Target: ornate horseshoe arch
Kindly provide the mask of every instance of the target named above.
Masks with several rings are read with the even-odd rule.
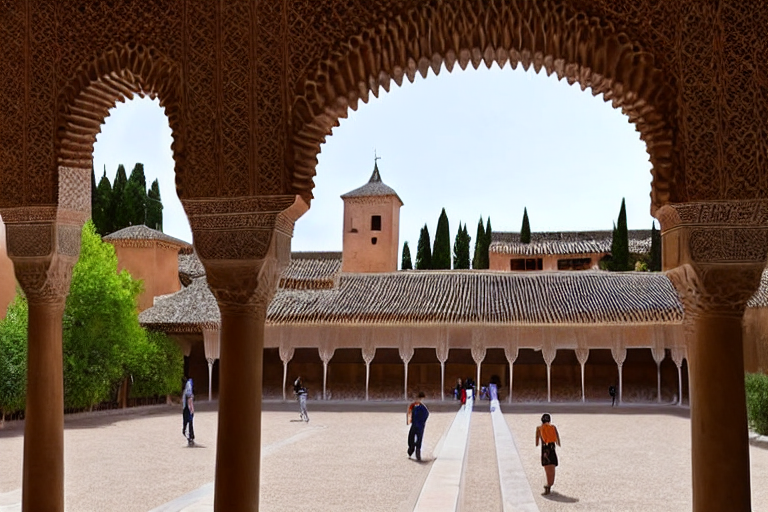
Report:
[[[184,157],[184,133],[181,112],[181,79],[179,66],[156,50],[134,43],[130,43],[123,46],[116,46],[107,50],[80,67],[76,75],[59,95],[56,125],[56,154],[59,167],[82,169],[91,172],[93,145],[104,121],[116,103],[133,98],[135,94],[157,98],[164,109],[172,132],[173,141],[171,147],[175,164],[177,187],[181,196],[181,188]]]
[[[413,82],[418,71],[425,79],[430,68],[437,75],[444,63],[449,73],[457,62],[463,70],[471,63],[474,68],[491,64],[531,67],[538,73],[542,69],[584,89],[590,87],[594,95],[602,94],[616,108],[621,108],[635,126],[646,145],[652,165],[652,211],[673,200],[682,200],[675,186],[679,171],[673,151],[674,88],[667,83],[665,73],[657,66],[654,56],[608,22],[577,13],[552,2],[507,2],[492,0],[488,2],[434,2],[400,13],[392,13],[378,24],[339,44],[313,67],[297,85],[290,113],[293,175],[291,184],[294,192],[310,201],[320,145],[349,108],[356,109],[360,100],[367,102],[371,93],[377,97],[380,87],[388,91],[392,80],[401,85],[404,77]]]

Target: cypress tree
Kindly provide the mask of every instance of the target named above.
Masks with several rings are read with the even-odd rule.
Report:
[[[528,245],[531,241],[531,233],[528,215],[527,214],[527,208],[524,208],[524,213],[521,230],[520,237],[520,242]]]
[[[99,235],[104,236],[114,231],[112,228],[113,223],[113,219],[110,215],[110,210],[112,198],[112,187],[109,180],[106,175],[106,169],[104,169],[103,175],[100,180],[97,187],[94,201],[92,205],[92,217],[96,231]]]
[[[416,264],[416,269],[422,270],[431,269],[431,250],[430,245],[431,245],[429,232],[426,223],[421,230],[417,247]]]
[[[112,222],[111,229],[112,232],[128,227],[129,223],[123,204],[124,200],[124,194],[127,182],[127,178],[124,166],[120,164],[117,171],[116,176],[113,182],[109,211]]]
[[[487,219],[486,227],[484,233],[483,241],[482,262],[482,269],[489,269],[489,250],[492,240],[492,231],[490,215]]]
[[[444,207],[439,217],[436,231],[432,253],[432,269],[451,269],[451,251],[449,223]]]
[[[453,257],[453,269],[470,269],[469,248],[471,238],[468,234],[466,223],[462,228],[461,222],[454,242]]]
[[[95,176],[95,171],[92,163],[91,190],[91,207],[92,217],[93,215],[93,208],[96,201],[97,193],[97,186]]]
[[[145,224],[146,218],[147,193],[146,180],[142,163],[136,163],[127,181],[123,195],[122,207],[124,210],[128,225],[140,225]]]
[[[410,251],[409,246],[407,241],[405,241],[403,246],[402,255],[401,270],[412,270],[412,264]]]
[[[158,180],[155,179],[147,193],[146,212],[146,225],[151,228],[163,232],[163,205],[161,199]]]
[[[482,268],[482,249],[484,242],[484,232],[482,216],[481,216],[478,222],[475,241],[474,252],[472,263],[472,269],[478,269]]]
[[[651,237],[650,262],[650,271],[661,271],[662,267],[661,240],[660,231],[655,228],[655,221],[652,225]]]
[[[629,251],[628,234],[625,201],[623,197],[619,215],[614,232],[611,247],[611,251],[613,266],[613,270],[618,271],[624,271],[629,270]]]

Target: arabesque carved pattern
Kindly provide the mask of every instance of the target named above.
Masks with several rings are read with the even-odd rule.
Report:
[[[712,263],[727,262],[745,262],[764,261],[768,252],[768,227],[747,229],[740,229],[733,227],[725,228],[691,228],[689,242],[691,259],[695,262],[708,262]]]
[[[676,92],[662,70],[655,64],[655,56],[609,23],[566,8],[559,2],[459,1],[453,2],[391,2],[387,5],[343,6],[329,5],[310,13],[294,0],[293,9],[317,20],[324,29],[332,21],[326,16],[339,17],[346,27],[360,27],[357,32],[344,37],[335,30],[324,30],[326,53],[300,76],[292,106],[291,124],[294,150],[294,191],[309,199],[319,146],[349,108],[356,109],[359,100],[368,101],[370,92],[378,96],[379,86],[387,90],[392,79],[400,86],[405,76],[412,82],[417,72],[426,77],[429,69],[438,74],[442,63],[450,71],[457,61],[463,69],[470,63],[476,68],[483,63],[489,67],[493,63],[532,66],[537,72],[542,69],[601,94],[628,115],[645,141],[652,161],[654,179],[653,202],[657,207],[674,198],[674,170],[671,150]],[[292,34],[291,47],[306,50],[299,40],[307,34]]]

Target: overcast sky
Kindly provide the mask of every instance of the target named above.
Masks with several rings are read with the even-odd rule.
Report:
[[[445,207],[450,223],[452,241],[460,222],[468,223],[473,245],[478,218],[490,216],[494,231],[520,231],[523,208],[527,207],[532,231],[610,230],[617,217],[622,197],[626,198],[629,229],[650,229],[653,220],[650,214],[650,165],[644,143],[625,115],[589,92],[544,74],[494,67],[443,72],[396,86],[349,113],[321,148],[311,209],[296,223],[293,250],[341,250],[343,203],[339,196],[368,182],[377,152],[382,180],[396,190],[403,202],[400,220],[400,247],[407,240],[414,256],[420,228],[426,223],[433,238],[441,208]],[[98,181],[105,166],[108,178],[113,181],[119,162],[124,164],[128,173],[136,162],[143,162],[148,184],[158,177],[164,206],[164,232],[190,242],[192,238],[187,219],[175,193],[170,131],[166,117],[156,101],[135,99],[113,109],[95,143],[94,160]]]

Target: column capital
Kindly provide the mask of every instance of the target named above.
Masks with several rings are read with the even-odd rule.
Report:
[[[279,196],[259,196],[240,198],[215,198],[182,200],[185,210],[189,218],[197,253],[206,270],[209,286],[223,311],[250,313],[258,309],[265,310],[274,295],[281,272],[290,262],[290,243],[295,222],[309,207],[299,196],[283,195]]]
[[[748,301],[759,287],[760,279],[768,258],[768,200],[735,200],[668,204],[659,209],[655,214],[661,224],[662,234],[663,266],[678,292],[685,307],[687,320],[693,320],[703,314],[722,316],[742,316]]]

